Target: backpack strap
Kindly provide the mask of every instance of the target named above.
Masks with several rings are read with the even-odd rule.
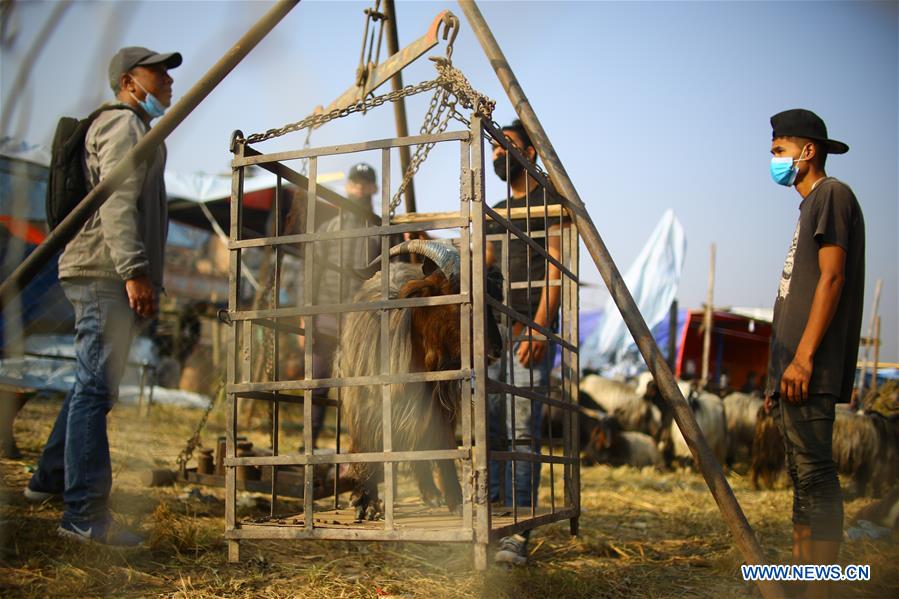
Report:
[[[118,104],[105,105],[98,108],[90,114],[87,118],[91,123],[102,113],[111,110],[128,110],[136,114],[147,132],[149,129],[149,125],[144,121],[140,112],[134,107],[124,103],[116,103]]]

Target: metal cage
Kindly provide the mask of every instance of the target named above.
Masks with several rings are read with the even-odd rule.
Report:
[[[577,393],[578,385],[578,236],[565,199],[554,196],[547,178],[521,155],[493,124],[473,114],[467,130],[266,154],[241,143],[233,143],[229,297],[230,332],[227,377],[227,406],[224,466],[226,488],[225,531],[231,561],[239,560],[239,542],[244,539],[310,539],[473,543],[475,568],[486,568],[488,543],[510,534],[568,518],[574,535],[580,513]],[[437,230],[449,231],[460,252],[460,285],[458,294],[404,299],[390,297],[385,283],[378,301],[314,305],[309,292],[313,269],[314,244],[341,239],[372,238],[379,240],[381,273],[396,267],[388,258],[391,235]],[[460,159],[459,210],[454,212],[390,215],[391,149],[429,143],[458,144]],[[389,372],[389,312],[436,305],[460,307],[460,369],[422,372]],[[461,406],[454,446],[436,450],[394,450],[391,385],[434,382],[458,380]],[[346,199],[316,183],[320,157],[375,150],[381,154],[381,216],[367,227],[332,231],[315,230],[316,206],[327,205],[338,211],[353,209]],[[365,311],[380,315],[379,336],[381,372],[363,376],[314,378],[313,356],[317,333],[311,317],[324,314],[341,315]],[[484,325],[491,310],[505,331],[504,362],[514,361],[513,344],[520,340],[550,340],[562,356],[547,386],[533,385],[534,369],[548,364],[530,365],[528,381],[489,376],[497,367],[488,363]],[[398,463],[452,460],[462,487],[462,505],[458,513],[398,497]],[[343,390],[362,385],[381,387],[383,446],[382,452],[348,453],[341,445],[348,434],[341,420]],[[523,207],[494,209],[485,204],[485,141],[507,148],[507,169],[515,160],[525,168],[530,185]],[[266,236],[246,232],[242,225],[244,170],[254,164],[277,175],[273,230]],[[342,468],[365,461],[383,466],[383,520],[355,520],[354,511],[338,498],[350,485]],[[493,504],[490,496],[505,485],[491,485],[491,464],[511,464],[512,486],[523,464],[541,466],[547,482],[542,501],[531,501],[531,506]],[[238,453],[239,425],[238,400],[272,402],[272,446],[268,456]],[[240,474],[250,468],[263,472],[270,482],[271,517],[238,519],[236,505]],[[262,249],[273,266],[263,273],[273,293],[269,306],[247,305],[241,294],[245,252]],[[546,425],[525,440],[516,439],[515,426],[508,432],[489,424],[488,403],[514,411],[522,401],[545,415]],[[515,290],[558,289],[560,310],[554,324],[540,325],[536,314],[516,311],[509,300]],[[278,366],[279,338],[302,335],[305,343],[303,379],[283,379]],[[325,451],[313,450],[311,425],[314,399],[332,413],[336,428],[335,447]],[[284,452],[279,414],[284,403],[302,404],[302,445],[299,451]],[[280,305],[282,277],[280,257],[290,253],[303,261],[299,298],[295,305]],[[284,180],[307,192],[300,232],[284,231]],[[527,264],[544,261],[544,280],[509,280],[509,250],[512,243],[527,252]],[[504,276],[502,303],[485,293],[486,244],[495,243],[503,256],[498,265]],[[302,480],[303,509],[298,513],[283,513],[278,508],[279,476]],[[275,363],[267,374],[252,366],[265,350]],[[308,179],[283,163],[299,159],[308,159]],[[313,389],[329,389],[329,399],[313,398]]]

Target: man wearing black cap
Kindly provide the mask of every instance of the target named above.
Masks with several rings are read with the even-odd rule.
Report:
[[[314,263],[312,289],[312,305],[350,303],[364,281],[354,274],[355,269],[363,269],[380,254],[380,243],[377,237],[357,237],[326,241],[314,244]],[[379,221],[372,209],[372,198],[378,192],[377,176],[373,167],[366,163],[357,163],[347,173],[346,196],[349,201],[336,216],[324,223],[320,229],[324,232],[334,232],[368,227]],[[313,378],[330,378],[339,334],[337,314],[322,314],[315,317],[315,327],[313,351]],[[314,444],[323,426],[325,412],[322,406],[313,404],[312,438]],[[327,399],[328,389],[317,389],[313,391],[313,398]]]
[[[114,524],[107,505],[112,475],[105,418],[116,396],[136,327],[156,315],[163,279],[163,264],[168,222],[164,178],[166,149],[161,143],[153,158],[134,166],[131,174],[85,224],[65,248],[59,259],[59,279],[76,315],[75,330],[76,380],[65,400],[35,472],[24,493],[29,500],[41,501],[62,495],[66,507],[58,533],[71,539],[123,546],[140,544],[141,538],[134,533]],[[83,157],[87,183],[91,189],[104,179],[146,134],[151,120],[162,115],[171,102],[172,80],[167,71],[180,65],[183,59],[179,53],[161,54],[142,47],[125,47],[112,58],[108,69],[109,83],[118,101],[105,107],[95,117],[86,134]]]
[[[848,185],[824,173],[826,155],[847,153],[848,145],[828,138],[824,122],[810,110],[794,109],[775,114],[770,120],[773,130],[771,176],[778,184],[795,187],[800,196],[799,217],[788,252],[775,303],[765,407],[773,412],[785,441],[788,469],[794,488],[793,521],[793,560],[799,563],[836,564],[842,533],[843,514],[842,497],[831,447],[836,402],[849,402],[854,379],[863,307],[865,238],[863,214],[856,198]]]

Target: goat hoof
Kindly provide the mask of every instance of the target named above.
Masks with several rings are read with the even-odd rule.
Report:
[[[421,497],[423,504],[429,507],[433,508],[437,508],[441,507],[445,504],[441,497],[434,495],[427,495],[423,494]]]
[[[383,503],[379,500],[374,500],[366,507],[364,515],[364,519],[372,521],[384,518],[383,517]]]
[[[361,522],[365,518],[366,506],[357,506],[355,512],[355,522]]]

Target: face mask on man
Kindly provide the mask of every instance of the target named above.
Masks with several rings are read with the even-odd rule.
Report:
[[[773,180],[777,183],[784,186],[793,186],[798,175],[798,163],[802,161],[808,160],[808,158],[801,158],[805,151],[804,146],[798,159],[794,159],[788,156],[784,157],[772,157],[770,164],[770,172]]]
[[[147,91],[144,87],[137,79],[133,79],[136,84],[144,91],[146,95],[143,101],[139,100],[133,93],[131,95],[134,100],[138,102],[139,106],[149,115],[151,119],[161,117],[167,108],[151,93]]]
[[[507,181],[506,160],[506,155],[501,155],[494,159],[493,164],[496,175],[503,181]],[[509,162],[508,175],[511,180],[515,180],[520,174],[524,170],[524,166],[515,159],[510,157]]]

